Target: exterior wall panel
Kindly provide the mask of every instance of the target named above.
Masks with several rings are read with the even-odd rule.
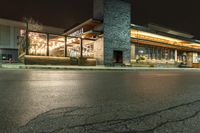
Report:
[[[10,48],[10,27],[8,26],[0,25],[0,48]]]
[[[104,48],[103,50],[104,46],[104,42],[103,44],[104,39],[103,38],[99,38],[98,40],[94,42],[94,49],[95,57],[97,61],[97,65],[103,65],[104,63],[104,50],[103,52]]]

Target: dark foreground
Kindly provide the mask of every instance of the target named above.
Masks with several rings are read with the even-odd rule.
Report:
[[[13,132],[26,133],[79,133],[83,132],[94,133],[126,132],[137,133],[196,133],[200,132],[200,72],[180,71],[152,71],[118,72],[101,72],[71,71],[52,71],[30,70],[0,70],[0,133],[7,133]]]

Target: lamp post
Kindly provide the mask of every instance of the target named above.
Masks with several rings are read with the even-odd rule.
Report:
[[[29,23],[26,17],[25,21],[26,25],[26,55],[30,54],[29,53],[28,49],[29,47],[29,41],[28,37],[29,29]]]

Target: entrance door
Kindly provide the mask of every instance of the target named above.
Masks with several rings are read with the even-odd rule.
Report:
[[[123,52],[121,51],[114,51],[114,57],[113,55],[114,59],[113,57],[113,63],[122,64],[123,64]]]

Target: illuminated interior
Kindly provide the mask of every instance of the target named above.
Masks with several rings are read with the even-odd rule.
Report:
[[[78,38],[68,37],[67,40],[67,56],[70,57],[74,57],[75,58],[80,57],[80,45],[81,41],[80,38]]]
[[[67,42],[67,56],[72,57],[80,57],[80,56],[81,50],[80,52],[81,46],[81,39],[79,38],[68,37]],[[94,58],[94,41],[88,40],[83,40],[83,57],[92,58]]]
[[[29,39],[29,55],[36,56],[64,57],[68,57],[77,58],[81,57],[81,45],[82,47],[82,56],[86,58],[97,58],[97,56],[103,60],[103,56],[100,54],[97,54],[102,52],[98,46],[101,46],[103,49],[103,45],[99,45],[99,42],[95,43],[98,38],[98,35],[102,35],[102,33],[97,33],[90,30],[95,27],[98,23],[93,25],[89,24],[83,28],[79,27],[71,30],[70,32],[63,35],[57,35],[44,33],[30,32],[28,33]],[[200,62],[200,48],[200,44],[191,41],[183,40],[166,36],[134,29],[131,29],[131,61],[136,61],[141,60],[142,62],[159,63],[171,63],[182,62],[186,61],[188,52],[193,52],[193,60],[196,62]],[[25,48],[22,44],[19,48],[21,53],[25,53]],[[83,29],[86,28],[87,30]]]
[[[196,51],[200,50],[200,44],[174,38],[151,33],[143,31],[132,29],[131,31],[132,45],[135,48],[130,51],[134,53],[134,56],[132,56],[132,60],[135,60],[136,62],[140,60],[142,62],[146,62],[153,63],[151,62],[158,63],[170,63],[174,64],[176,62],[186,62],[188,57],[187,55],[187,51]],[[199,56],[198,52],[193,52],[194,55],[198,55],[192,58],[196,61],[194,62],[200,62],[196,60],[199,59],[198,54]]]
[[[49,36],[49,56],[58,57],[65,57],[65,38],[64,36],[50,35]]]
[[[131,37],[133,38],[137,38],[151,41],[163,43],[170,44],[175,46],[179,46],[189,48],[200,49],[200,44],[196,43],[194,43],[187,41],[177,39],[173,38],[160,35],[155,34],[142,31],[137,30],[133,29],[135,30],[131,30]]]
[[[30,32],[29,35],[29,55],[42,56],[46,56],[47,52],[47,35],[45,34],[38,33],[34,32]]]
[[[49,49],[49,56],[56,57],[65,57],[65,36],[51,35],[53,34],[50,34],[48,39],[47,34],[38,33],[34,32],[30,32],[29,35],[29,55],[40,56],[47,56],[47,52]],[[73,57],[77,58],[81,56],[81,39],[76,37],[67,37],[66,40],[67,40],[66,45],[66,52],[68,57]],[[83,57],[92,58],[94,58],[94,41],[85,39],[84,38],[82,42],[83,50]],[[48,46],[47,44],[48,42]]]

